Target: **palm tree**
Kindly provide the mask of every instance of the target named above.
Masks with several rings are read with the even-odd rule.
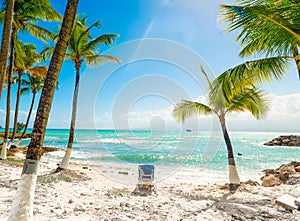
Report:
[[[99,36],[93,39],[89,31],[93,28],[100,28],[100,21],[95,22],[95,23],[88,27],[86,25],[87,17],[78,15],[75,20],[75,24],[72,32],[68,47],[68,51],[66,55],[66,59],[73,61],[75,65],[76,75],[75,85],[73,97],[72,114],[69,136],[68,144],[66,152],[61,164],[58,170],[63,169],[67,169],[71,154],[74,137],[75,124],[76,120],[77,101],[80,79],[80,69],[83,62],[85,62],[89,66],[93,66],[103,64],[104,61],[118,62],[120,61],[116,58],[108,55],[98,54],[99,46],[103,44],[110,45],[113,43],[114,38],[120,36],[117,34],[104,34]],[[44,53],[51,52],[51,48],[45,48]]]
[[[52,21],[57,20],[61,20],[61,15],[54,10],[51,6],[48,0],[31,0],[27,1],[17,0],[15,3],[14,7],[13,24],[11,37],[10,54],[8,76],[8,86],[7,93],[6,116],[5,131],[3,143],[3,149],[6,149],[9,131],[10,113],[10,101],[12,82],[12,76],[13,72],[15,44],[17,39],[17,35],[20,30],[23,32],[27,31],[33,36],[37,37],[43,41],[47,42],[47,37],[53,37],[52,33],[46,29],[42,27],[35,24],[37,21],[42,20]],[[3,20],[6,8],[4,8],[0,13],[0,21]],[[1,155],[1,159],[5,159],[4,155],[5,154]]]
[[[14,198],[10,216],[9,215],[8,221],[17,221],[21,216],[26,220],[32,220],[33,216],[33,207],[34,197],[37,175],[37,171],[44,139],[46,128],[56,86],[59,74],[66,51],[72,30],[79,0],[68,0],[58,40],[52,57],[50,63],[42,93],[38,107],[30,142],[26,156],[21,177],[16,195],[17,197]]]
[[[6,74],[7,59],[8,59],[9,54],[9,50],[11,34],[12,24],[13,20],[14,4],[15,0],[11,0],[7,2],[6,7],[4,18],[4,24],[3,28],[1,45],[0,60],[0,100],[2,96],[2,91]]]
[[[36,51],[36,46],[33,44],[28,43],[24,44],[23,44],[19,41],[17,41],[18,44],[17,49],[15,53],[15,61],[14,70],[17,75],[17,77],[14,81],[18,84],[18,88],[17,90],[15,111],[14,122],[13,132],[12,136],[11,141],[13,144],[15,138],[17,126],[18,118],[19,107],[21,92],[22,76],[25,72],[26,73],[33,75],[45,77],[47,72],[47,67],[45,66],[32,66],[38,63],[42,60],[42,56],[37,52]]]
[[[234,92],[230,95],[224,95],[223,87],[219,87],[220,84],[225,84],[229,87],[233,87],[234,83],[226,78],[221,78],[217,77],[212,83],[208,78],[203,68],[201,67],[202,72],[208,81],[210,89],[208,99],[208,104],[184,100],[176,104],[176,105],[173,111],[173,115],[177,121],[183,123],[188,118],[196,114],[210,115],[215,114],[219,119],[227,149],[229,170],[229,182],[230,180],[229,188],[231,191],[236,190],[240,183],[240,179],[236,167],[231,141],[227,130],[225,118],[226,115],[235,112],[240,112],[248,110],[252,115],[258,119],[264,117],[268,109],[268,102],[265,97],[264,93],[253,86],[249,85],[241,85],[241,87],[235,87]],[[216,90],[212,89],[219,88]]]
[[[300,80],[300,58],[298,49],[300,44],[300,5],[298,1],[294,0],[278,0],[274,1],[264,0],[257,1],[239,0],[240,5],[221,5],[221,13],[223,20],[229,23],[226,29],[230,32],[237,30],[241,30],[236,40],[240,42],[242,48],[240,54],[243,57],[254,55],[264,55],[267,57],[272,56],[279,59],[283,58],[294,61],[297,67],[299,78]]]
[[[27,75],[26,79],[22,79],[22,84],[23,86],[21,90],[21,94],[25,94],[30,92],[30,90],[32,94],[32,98],[28,114],[24,129],[22,134],[19,138],[15,144],[17,147],[25,135],[28,127],[32,112],[35,101],[36,96],[39,91],[43,89],[44,83],[45,78],[43,77],[27,74]]]

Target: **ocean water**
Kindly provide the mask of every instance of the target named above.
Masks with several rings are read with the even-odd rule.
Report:
[[[104,130],[76,130],[71,161],[80,161],[91,164],[98,164],[110,162],[119,162],[131,164],[153,164],[159,166],[163,166],[181,168],[190,168],[205,169],[222,172],[221,171],[227,170],[227,150],[221,133],[207,131],[177,132],[126,131]],[[267,168],[274,168],[291,161],[300,161],[300,148],[296,147],[274,147],[264,146],[263,143],[271,140],[280,135],[290,135],[290,133],[270,132],[229,132],[234,150],[236,162],[239,172],[243,174],[257,174]],[[44,146],[63,148],[67,147],[68,135],[69,131],[62,129],[48,129],[45,137]],[[57,160],[61,160],[64,154],[63,150],[55,153],[48,153],[46,156]],[[22,141],[21,145],[28,145],[29,139]]]

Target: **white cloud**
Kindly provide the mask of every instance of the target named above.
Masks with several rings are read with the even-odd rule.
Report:
[[[271,102],[270,109],[266,118],[261,120],[255,120],[249,112],[237,113],[232,114],[227,120],[229,127],[234,130],[254,130],[265,131],[263,130],[270,131],[290,131],[295,132],[300,131],[300,94],[296,94],[286,95],[279,96],[274,94],[270,94],[269,98]]]
[[[249,112],[235,113],[227,117],[227,125],[229,130],[254,131],[293,131],[295,132],[300,131],[300,94],[295,94],[279,96],[272,94],[269,97],[271,101],[271,107],[266,119],[260,120],[256,120]],[[157,129],[180,130],[182,126],[175,121],[172,115],[172,106],[169,107],[161,110],[149,111],[140,111],[129,112],[127,115],[117,116],[113,118],[109,113],[96,117],[95,121],[98,128],[103,128],[130,129]],[[187,124],[182,127],[185,128],[191,128],[194,130],[198,129],[205,130],[209,130],[214,126],[220,122],[215,118],[204,116],[198,116],[200,117],[195,117],[187,121]],[[206,96],[202,96],[195,99],[199,102],[206,103]]]
[[[173,106],[169,106],[169,107],[159,110],[137,111],[139,110],[131,111],[126,115],[118,116],[113,116],[107,112],[101,115],[94,117],[87,116],[83,118],[84,115],[78,115],[77,128],[89,128],[93,129],[97,128],[108,129],[134,129],[173,130],[179,130],[187,128],[206,130],[210,130],[214,126],[218,125],[219,121],[214,118],[205,116],[194,117],[188,120],[183,126],[175,121],[172,115]],[[254,131],[290,131],[295,132],[300,131],[300,94],[294,94],[278,96],[270,93],[269,97],[271,101],[271,107],[266,119],[260,120],[255,120],[249,112],[235,113],[227,117],[227,125],[229,130]],[[61,120],[53,117],[49,121],[48,127],[69,127],[69,117],[63,115]],[[25,122],[28,112],[24,111],[20,111],[19,116],[19,121]],[[5,114],[5,110],[0,109],[0,115],[1,125],[4,126]],[[201,96],[196,99],[199,102],[206,103],[206,96]],[[31,117],[30,128],[34,120],[35,110],[34,110]],[[13,116],[14,112],[13,110],[10,115]],[[13,120],[11,118],[11,126]]]

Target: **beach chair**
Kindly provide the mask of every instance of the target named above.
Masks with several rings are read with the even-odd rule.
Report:
[[[156,193],[156,190],[154,180],[154,165],[139,165],[138,168],[138,182],[135,189],[133,193],[135,194],[144,195],[149,195],[153,193]]]
[[[140,183],[152,183],[154,180],[154,166],[152,165],[139,165],[138,168],[138,175],[139,175],[138,179]]]

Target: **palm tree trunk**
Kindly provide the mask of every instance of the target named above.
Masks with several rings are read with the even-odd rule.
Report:
[[[9,49],[11,37],[10,34],[11,34],[13,18],[14,6],[14,0],[9,0],[11,1],[6,1],[6,7],[4,19],[4,23],[2,35],[1,49],[0,60],[0,100],[2,96],[2,91],[6,74],[7,66],[7,62],[9,54]]]
[[[16,145],[17,147],[25,135],[28,127],[29,123],[33,108],[35,100],[36,93],[33,93],[32,99],[29,112],[27,118],[24,130],[22,134],[19,138],[17,143]]]
[[[74,133],[76,120],[77,106],[78,94],[80,78],[80,70],[81,62],[77,62],[79,63],[75,63],[76,73],[76,78],[74,92],[73,96],[72,115],[70,127],[69,138],[67,149],[65,155],[59,168],[60,169],[67,169],[68,167],[69,162],[71,154],[73,141],[74,141]]]
[[[295,62],[297,67],[299,80],[300,80],[300,58],[296,56],[299,56],[299,52],[297,47],[296,49],[295,47],[293,55],[294,57]]]
[[[221,114],[220,119],[221,125],[224,139],[226,144],[228,156],[229,175],[229,182],[230,180],[229,186],[229,190],[231,191],[235,191],[238,187],[240,184],[240,180],[236,167],[235,162],[232,145],[230,139],[229,135],[227,131],[225,120],[225,116]]]
[[[54,94],[60,70],[63,62],[73,26],[79,0],[68,0],[61,28],[58,39],[49,67],[43,90],[41,96],[35,120],[31,138],[23,168],[20,182],[17,191],[16,197],[14,198],[10,216],[9,215],[8,221],[19,221],[21,216],[25,220],[32,220],[33,216],[33,209],[34,195],[37,176],[39,160],[40,160],[42,147],[49,115],[51,108]]]
[[[12,33],[11,40],[11,47],[10,62],[8,76],[8,87],[7,91],[6,110],[6,115],[5,128],[5,132],[3,141],[3,145],[1,153],[1,159],[5,159],[7,158],[6,153],[6,148],[9,148],[6,143],[7,143],[9,133],[10,115],[10,102],[11,96],[12,78],[13,69],[14,59],[14,45],[17,33],[15,29],[14,28]]]
[[[19,105],[20,101],[21,91],[21,75],[23,74],[19,73],[18,74],[18,83],[17,96],[15,108],[14,123],[13,132],[11,140],[12,144],[13,143],[15,138],[17,126],[18,118]]]

